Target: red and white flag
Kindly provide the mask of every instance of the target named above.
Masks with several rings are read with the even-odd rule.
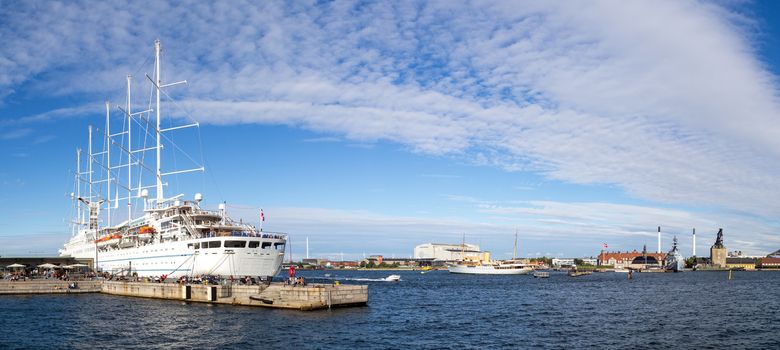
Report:
[[[608,248],[608,244],[606,242],[604,243],[603,244],[604,249],[607,249]]]
[[[260,218],[261,218],[261,222],[264,222],[265,221],[263,209],[261,209]]]

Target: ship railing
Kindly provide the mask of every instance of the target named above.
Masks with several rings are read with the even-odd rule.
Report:
[[[217,215],[221,215],[216,211],[214,211],[202,209],[197,209],[193,208],[191,212],[193,214],[200,214]]]
[[[254,237],[274,239],[287,239],[287,234],[279,232],[260,232],[244,231],[240,231],[232,230],[234,231],[229,231],[225,235],[225,231],[219,232],[207,232],[202,235],[203,238],[226,237]]]

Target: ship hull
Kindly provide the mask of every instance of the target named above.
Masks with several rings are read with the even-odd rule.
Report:
[[[449,266],[448,269],[450,273],[463,274],[497,275],[519,275],[528,274],[534,270],[528,267],[521,267],[509,266],[505,267],[483,266],[457,266]]]
[[[264,277],[276,275],[280,269],[284,253],[284,240],[254,237],[213,237],[149,244],[129,248],[97,251],[97,270],[119,274],[136,274],[140,276],[157,276],[166,275],[171,278],[186,276],[214,275],[223,276],[255,276]],[[62,255],[85,259],[95,259],[95,247],[92,243],[91,248],[83,244],[75,255],[64,251]],[[212,248],[200,248],[211,244],[220,246]]]

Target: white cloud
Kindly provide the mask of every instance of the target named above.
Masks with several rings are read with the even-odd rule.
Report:
[[[366,144],[382,139],[406,145],[413,152],[456,155],[474,163],[539,173],[549,179],[582,184],[604,184],[620,187],[633,196],[657,202],[721,208],[777,221],[780,191],[780,127],[776,80],[758,59],[751,39],[742,28],[749,20],[725,7],[693,1],[590,1],[558,3],[528,1],[466,4],[449,2],[357,4],[342,2],[319,5],[268,3],[121,4],[120,9],[109,3],[48,3],[44,6],[21,6],[0,29],[0,37],[9,38],[0,51],[0,85],[8,97],[22,85],[35,91],[64,95],[113,92],[121,96],[125,74],[132,73],[138,83],[149,68],[138,69],[156,36],[162,34],[165,80],[189,79],[189,91],[172,90],[191,114],[203,122],[218,124],[254,123],[291,125]],[[133,95],[144,98],[140,88]]]
[[[361,252],[406,254],[416,245],[431,241],[457,243],[465,232],[468,241],[481,244],[485,248],[504,254],[510,252],[514,231],[519,232],[521,251],[525,256],[540,249],[559,251],[566,255],[584,256],[597,254],[603,242],[608,242],[610,250],[640,250],[645,243],[650,251],[656,251],[656,226],[662,226],[662,251],[668,251],[673,236],[677,237],[683,254],[689,257],[691,250],[691,231],[695,226],[698,235],[697,254],[706,256],[718,229],[723,227],[728,249],[759,255],[774,251],[780,242],[771,225],[742,218],[738,216],[612,203],[536,201],[521,203],[500,203],[453,196],[453,200],[466,201],[474,206],[463,211],[463,217],[399,216],[366,211],[317,208],[264,208],[266,220],[264,228],[271,231],[284,231],[291,234],[298,254],[302,253],[302,240],[308,237],[317,243],[320,252],[345,252],[353,255]],[[240,207],[229,210],[231,216],[256,222],[259,210]]]

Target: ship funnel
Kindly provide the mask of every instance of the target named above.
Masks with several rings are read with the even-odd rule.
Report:
[[[226,212],[225,214],[226,208],[226,206],[224,202],[222,203],[220,203],[218,207],[219,209],[220,215],[222,219],[222,224],[226,223],[225,222],[225,220]]]

